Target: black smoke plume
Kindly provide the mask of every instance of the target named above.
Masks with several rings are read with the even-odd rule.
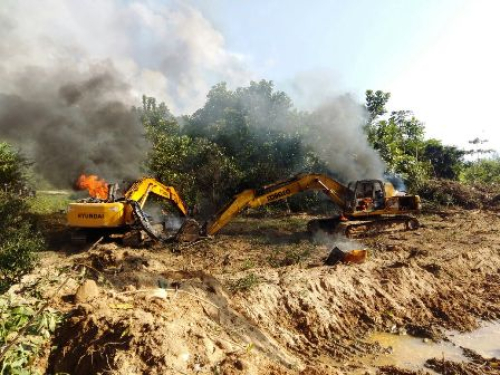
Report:
[[[18,145],[27,156],[34,161],[35,169],[56,187],[69,187],[81,173],[97,174],[107,179],[118,180],[125,178],[135,178],[140,172],[139,167],[147,147],[143,128],[130,106],[122,100],[129,88],[110,66],[94,67],[87,75],[75,72],[69,76],[43,73],[37,75],[32,71],[26,72],[24,77],[19,77],[17,94],[0,94],[0,129],[3,139]],[[29,85],[29,80],[33,80],[33,86]]]

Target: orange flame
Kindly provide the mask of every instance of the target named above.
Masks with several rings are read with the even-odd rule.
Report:
[[[75,184],[76,189],[81,190],[87,190],[90,196],[96,198],[104,200],[108,198],[108,185],[104,179],[99,179],[99,177],[95,175],[88,175],[82,174],[78,179]]]

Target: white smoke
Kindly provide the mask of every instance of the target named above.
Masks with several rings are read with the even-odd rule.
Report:
[[[190,112],[201,106],[210,87],[223,79],[236,85],[248,81],[249,75],[245,67],[244,57],[230,52],[225,47],[223,37],[199,11],[184,2],[169,3],[111,0],[107,1],[79,0],[16,1],[3,0],[0,4],[0,130],[2,139],[14,143],[35,163],[35,168],[56,186],[67,186],[81,173],[96,173],[107,179],[135,178],[140,172],[139,167],[147,149],[143,127],[131,110],[131,105],[138,105],[143,94],[156,97],[160,101],[164,101],[176,113]]]
[[[1,0],[0,5],[0,127],[2,139],[18,144],[37,165],[39,171],[52,182],[62,181],[65,185],[80,173],[99,173],[105,178],[132,178],[139,173],[139,164],[147,146],[142,136],[143,128],[128,112],[129,106],[140,104],[140,97],[145,94],[164,102],[175,114],[190,113],[202,106],[211,86],[225,80],[232,86],[246,85],[253,76],[247,67],[247,57],[226,49],[224,37],[200,11],[186,2],[177,1],[73,0]],[[380,176],[383,168],[377,155],[368,145],[362,131],[363,107],[347,96],[329,96],[330,100],[315,111],[312,117],[316,130],[307,141],[332,170],[347,180]],[[296,89],[311,87],[334,87],[323,80],[312,81],[306,74]],[[326,98],[304,92],[305,96],[314,97],[310,104],[321,102]],[[287,124],[278,125],[286,129]]]
[[[124,99],[133,100],[135,104],[143,93],[164,101],[175,113],[187,113],[201,106],[210,87],[217,82],[227,81],[238,86],[248,81],[250,75],[245,66],[245,57],[226,50],[224,38],[199,11],[185,2],[173,2],[169,3],[113,0],[107,1],[76,0],[62,1],[57,0],[29,1],[1,0],[0,9],[0,69],[1,91],[5,94],[15,94],[24,89],[25,85],[38,85],[38,74],[50,76],[50,72],[64,73],[77,71],[85,73],[97,64],[111,63],[128,87],[128,92],[123,92]]]
[[[315,130],[306,135],[307,142],[313,147],[320,158],[327,163],[328,168],[340,178],[345,181],[352,181],[371,178],[381,179],[385,168],[380,156],[369,144],[366,135],[362,129],[367,120],[367,114],[364,107],[349,95],[345,94],[327,100],[312,112],[312,121]]]

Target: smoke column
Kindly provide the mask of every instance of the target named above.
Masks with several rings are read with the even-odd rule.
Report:
[[[34,161],[36,170],[56,186],[61,187],[69,186],[80,173],[95,173],[107,179],[118,179],[138,176],[140,163],[147,149],[142,127],[130,107],[140,104],[141,95],[146,94],[166,103],[175,112],[186,113],[201,106],[211,85],[223,79],[239,85],[248,80],[242,57],[225,50],[223,38],[196,8],[177,1],[167,3],[111,0],[106,2],[86,0],[59,1],[55,0],[31,1],[1,0],[0,9],[0,140],[12,142]]]
[[[313,111],[311,120],[314,131],[306,136],[307,141],[315,150],[320,158],[325,161],[329,169],[345,182],[363,179],[383,179],[384,165],[379,155],[368,143],[366,135],[363,130],[363,126],[366,122],[367,118],[365,109],[349,95],[342,95],[330,99],[326,101]]]
[[[24,77],[26,88],[15,94],[0,94],[0,127],[3,139],[7,139],[20,147],[35,163],[36,170],[57,187],[71,186],[80,173],[95,173],[108,179],[135,178],[139,172],[139,164],[147,147],[142,127],[137,118],[123,100],[127,87],[119,78],[111,66],[100,66],[85,74],[73,71],[67,76],[63,77],[59,74],[33,70]],[[33,80],[33,90],[29,89],[29,80]]]
[[[165,102],[174,114],[191,113],[202,106],[211,86],[224,80],[234,87],[246,85],[253,76],[246,67],[247,57],[227,50],[223,36],[202,13],[187,2],[175,1],[164,2],[68,0],[25,1],[1,0],[0,8],[0,138],[16,145],[34,162],[36,170],[57,187],[69,187],[81,173],[93,173],[109,180],[138,177],[140,164],[148,148],[141,125],[130,107],[140,104],[142,93]],[[306,135],[307,142],[338,176],[346,180],[381,176],[383,167],[378,156],[368,145],[362,130],[364,116],[363,107],[347,95],[325,98],[306,94],[314,104],[321,103],[309,118],[312,131]],[[295,132],[288,118],[283,117],[270,124],[258,117],[256,122]],[[298,83],[299,89],[324,84],[324,78],[312,80],[305,75]]]

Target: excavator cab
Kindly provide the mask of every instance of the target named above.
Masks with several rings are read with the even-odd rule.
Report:
[[[385,191],[383,182],[379,180],[361,180],[359,181],[348,183],[347,195],[346,199],[347,211],[354,212],[370,212],[379,210],[385,208]]]

